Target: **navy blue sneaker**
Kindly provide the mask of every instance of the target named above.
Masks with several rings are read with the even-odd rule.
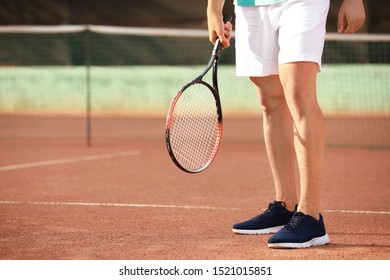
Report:
[[[268,209],[259,215],[253,218],[243,222],[235,224],[232,229],[234,233],[241,234],[265,234],[274,233],[281,229],[285,225],[289,222],[295,212],[296,211],[289,211],[286,207],[284,202],[275,201],[269,204]]]
[[[318,246],[327,244],[330,242],[329,237],[326,232],[324,224],[322,215],[320,213],[320,219],[318,220],[313,217],[309,215],[306,215],[301,212],[297,212],[291,219],[289,223],[280,230],[268,240],[268,247],[273,248],[305,248],[313,246]]]

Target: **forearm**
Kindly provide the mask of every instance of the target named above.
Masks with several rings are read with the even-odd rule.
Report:
[[[218,16],[222,15],[222,12],[225,0],[208,0],[207,10],[207,14],[209,17],[212,16]]]

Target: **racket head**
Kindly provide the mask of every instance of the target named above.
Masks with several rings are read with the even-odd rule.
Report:
[[[221,142],[222,134],[222,112],[218,92],[211,86],[207,83],[201,80],[196,80],[181,89],[174,99],[168,113],[166,125],[166,143],[169,154],[175,165],[184,171],[191,173],[197,173],[206,169],[213,161],[216,155]]]

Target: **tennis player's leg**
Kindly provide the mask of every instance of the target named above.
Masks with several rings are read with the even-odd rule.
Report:
[[[250,77],[255,86],[261,104],[263,109],[263,121],[265,145],[274,181],[275,193],[275,201],[269,204],[268,209],[259,215],[248,220],[234,225],[233,232],[243,234],[260,234],[275,233],[290,221],[295,212],[297,203],[297,191],[295,175],[296,158],[294,147],[293,121],[287,105],[282,86],[278,75],[271,75],[263,77]]]
[[[320,189],[324,154],[325,132],[324,118],[317,101],[316,88],[316,82],[317,74],[321,68],[321,58],[323,50],[325,37],[325,26],[329,5],[329,0],[315,0],[311,1],[297,0],[284,2],[276,9],[280,9],[278,42],[280,47],[279,56],[279,75],[283,88],[287,104],[293,119],[295,134],[295,145],[300,178],[300,196],[298,208],[302,212],[319,219],[319,212]]]
[[[293,211],[297,203],[297,190],[295,174],[296,159],[294,147],[294,140],[293,121],[285,97],[283,88],[278,75],[272,75],[264,77],[250,77],[251,81],[254,83],[263,112],[263,120],[264,140],[275,186],[276,195],[275,200],[284,202],[288,210]]]
[[[297,159],[300,177],[300,197],[297,211],[291,219],[289,223],[280,230],[268,240],[268,246],[272,248],[303,248],[322,245],[329,243],[329,238],[326,232],[322,215],[319,212],[322,173],[324,156],[325,138],[325,128],[324,119],[316,98],[316,77],[318,70],[318,64],[313,62],[296,62],[281,65],[279,73],[281,82],[285,93],[286,101],[292,116],[295,130],[294,134]]]
[[[298,210],[317,219],[319,218],[320,200],[321,186],[325,144],[325,127],[324,118],[318,103],[316,95],[316,78],[318,70],[318,64],[311,62],[297,62],[284,64],[280,66],[280,79],[283,86],[287,104],[291,113],[294,125],[294,140],[299,171],[300,177],[300,194]]]

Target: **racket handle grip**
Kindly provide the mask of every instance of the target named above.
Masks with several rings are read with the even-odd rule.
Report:
[[[233,18],[231,14],[223,14],[223,19],[224,23],[231,22]]]

